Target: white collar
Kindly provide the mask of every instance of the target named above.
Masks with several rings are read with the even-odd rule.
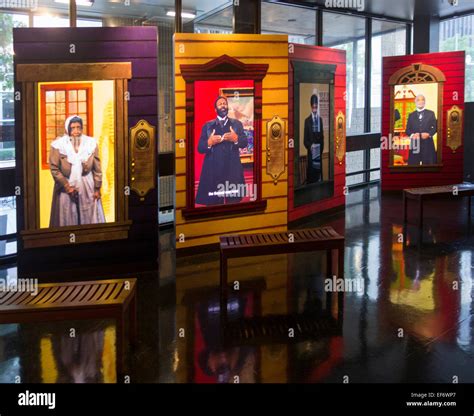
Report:
[[[227,124],[228,118],[228,116],[222,117],[221,118],[218,114],[217,116],[217,118],[219,121],[223,121],[225,122],[224,125]]]
[[[97,141],[95,138],[84,135],[81,136],[81,142],[79,147],[78,152],[75,152],[71,139],[68,135],[63,135],[63,136],[55,140],[51,143],[51,146],[59,151],[63,155],[67,156],[68,162],[72,164],[77,163],[77,161],[85,161],[94,153],[97,146]]]
[[[417,113],[418,112],[421,112],[425,110],[426,108],[426,106],[421,109],[416,108]]]

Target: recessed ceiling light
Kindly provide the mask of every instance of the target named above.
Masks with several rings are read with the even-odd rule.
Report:
[[[182,12],[181,15],[182,18],[186,18],[193,19],[197,16],[193,13],[187,12]],[[170,10],[165,14],[170,17],[174,17],[176,16],[176,12],[171,10]]]

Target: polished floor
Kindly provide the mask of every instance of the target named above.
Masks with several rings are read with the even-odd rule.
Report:
[[[219,261],[217,253],[175,258],[173,230],[161,232],[160,270],[132,274],[139,278],[138,293],[139,341],[137,349],[128,353],[127,380],[118,380],[115,371],[115,327],[112,321],[89,321],[16,325],[0,325],[0,382],[193,382],[206,383],[369,382],[374,383],[397,382],[474,382],[474,336],[473,297],[474,238],[469,235],[466,204],[448,201],[426,204],[424,245],[417,247],[417,225],[410,226],[407,248],[403,248],[401,195],[381,195],[377,186],[350,191],[345,212],[322,215],[298,227],[330,225],[346,236],[345,279],[353,284],[346,287],[343,324],[341,329],[332,334],[312,332],[304,337],[268,335],[254,338],[247,329],[242,329],[242,337],[224,345],[219,335],[219,307],[218,303]],[[309,316],[317,320],[324,315],[326,306],[326,261],[321,253],[270,256],[231,260],[229,281],[239,283],[239,288],[229,299],[228,311],[231,318],[248,318],[266,316]],[[0,278],[16,279],[16,269],[1,270]],[[131,276],[115,270],[111,264],[108,275]],[[83,279],[100,277],[96,271]],[[414,222],[417,212],[413,209],[410,214]]]

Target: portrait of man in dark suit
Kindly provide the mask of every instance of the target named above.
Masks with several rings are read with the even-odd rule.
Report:
[[[242,124],[239,120],[228,118],[228,102],[226,97],[220,95],[215,101],[214,105],[217,117],[205,123],[202,128],[197,150],[200,153],[205,155],[202,167],[198,188],[195,200],[196,204],[205,205],[213,205],[239,203],[242,199],[245,187],[244,170],[241,162],[239,149],[247,147],[248,141]]]
[[[322,118],[319,113],[319,100],[317,95],[313,94],[310,99],[311,113],[305,120],[304,125],[304,145],[307,150],[308,155],[307,172],[307,183],[312,183],[322,181],[322,157],[324,149],[324,135]]]
[[[437,131],[437,120],[434,112],[426,108],[426,97],[422,94],[418,94],[415,99],[416,110],[409,115],[406,127],[406,135],[410,137],[410,145],[408,161],[408,165],[431,165],[437,163],[437,154],[433,138]]]

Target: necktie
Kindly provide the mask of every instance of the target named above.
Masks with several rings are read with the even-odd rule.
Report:
[[[315,133],[319,131],[319,127],[318,118],[314,116],[313,117],[313,133]]]

